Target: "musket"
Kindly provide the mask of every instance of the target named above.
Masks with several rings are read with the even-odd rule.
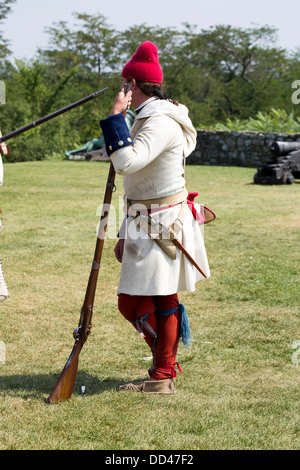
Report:
[[[108,87],[107,87],[95,92],[65,107],[60,109],[29,124],[9,133],[5,135],[0,137],[0,143],[4,142],[16,136],[40,125],[41,124],[46,122],[68,111],[97,97],[107,91]]]
[[[103,249],[108,216],[113,192],[115,191],[115,172],[112,162],[110,165],[101,217],[99,227],[94,256],[84,301],[81,311],[78,327],[74,330],[73,334],[75,341],[72,351],[47,401],[50,403],[55,403],[70,399],[72,395],[77,375],[78,370],[79,354],[91,331],[92,323],[93,306],[98,277]]]
[[[73,348],[67,361],[58,379],[47,400],[50,403],[57,403],[71,398],[75,384],[78,370],[79,356],[83,346],[87,339],[91,331],[94,300],[104,243],[107,226],[107,221],[113,192],[115,191],[115,170],[112,163],[110,165],[104,199],[98,232],[94,256],[84,301],[81,311],[78,327],[74,330],[73,334],[75,341]],[[124,89],[125,94],[130,90],[129,83]],[[122,114],[126,115],[125,110]]]

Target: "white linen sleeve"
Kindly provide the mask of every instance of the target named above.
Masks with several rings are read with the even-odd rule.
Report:
[[[180,130],[180,126],[173,119],[163,115],[156,115],[149,118],[142,127],[136,136],[132,145],[118,150],[112,153],[110,157],[117,173],[123,175],[128,175],[137,172],[146,166],[158,157],[162,153],[170,147],[174,141],[176,135]]]

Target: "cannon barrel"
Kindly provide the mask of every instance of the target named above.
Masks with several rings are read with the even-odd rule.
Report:
[[[300,142],[289,142],[275,141],[271,144],[270,149],[270,150],[274,156],[282,156],[287,155],[291,152],[300,149]]]

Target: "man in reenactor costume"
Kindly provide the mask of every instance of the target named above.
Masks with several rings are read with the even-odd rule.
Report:
[[[122,264],[118,292],[118,306],[121,313],[136,329],[150,347],[154,361],[148,371],[150,378],[142,382],[122,385],[119,390],[133,389],[146,393],[174,393],[175,366],[182,372],[176,358],[179,339],[187,346],[191,340],[186,310],[179,302],[177,293],[181,291],[194,292],[196,282],[210,275],[200,224],[201,214],[193,200],[196,193],[188,193],[185,187],[184,168],[185,160],[195,148],[197,134],[188,115],[186,107],[167,98],[163,91],[163,73],[160,65],[156,45],[147,41],[141,44],[123,70],[121,91],[117,95],[109,117],[100,121],[108,154],[117,173],[122,175],[125,193],[125,218],[119,233],[119,240],[115,248],[115,256]],[[172,242],[170,233],[177,238],[202,269],[205,276],[198,271],[188,259]],[[123,114],[131,104],[135,110],[137,116],[129,133]]]
[[[1,257],[0,259],[0,302],[6,300],[9,294],[5,281],[3,273],[2,266]],[[9,153],[9,149],[6,145],[5,143],[1,143],[0,146],[0,186],[2,186],[3,182],[3,168],[2,155],[8,155]],[[2,226],[1,219],[0,221],[0,231],[1,233],[3,227]],[[0,138],[2,135],[1,130],[0,132]],[[0,215],[2,212],[0,208],[0,210]]]

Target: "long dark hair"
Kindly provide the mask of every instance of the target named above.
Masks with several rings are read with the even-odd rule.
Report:
[[[164,91],[165,89],[165,85],[163,81],[163,83],[145,82],[140,81],[136,81],[137,86],[139,87],[144,94],[150,97],[151,96],[156,96],[160,99],[165,99],[171,102],[176,105],[180,104],[179,103],[178,101],[169,99],[166,95]]]

